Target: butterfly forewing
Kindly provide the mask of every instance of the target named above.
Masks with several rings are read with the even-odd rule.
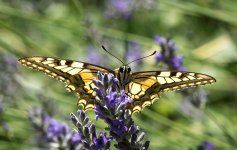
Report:
[[[203,74],[199,73],[187,72],[180,72],[160,71],[149,71],[145,72],[136,72],[132,74],[132,80],[126,87],[127,92],[128,90],[128,95],[135,101],[131,104],[130,109],[132,112],[136,111],[140,111],[145,107],[152,104],[158,97],[159,99],[159,94],[163,92],[170,91],[178,90],[190,87],[194,87],[195,86],[208,84],[212,83],[216,81],[213,77]]]
[[[95,65],[87,63],[76,61],[59,59],[50,57],[26,57],[28,58],[23,58],[19,60],[20,63],[24,65],[33,69],[38,70],[43,72],[47,75],[51,77],[55,78],[65,83],[66,85],[67,90],[76,92],[79,98],[78,103],[78,104],[83,106],[85,110],[89,109],[94,108],[94,102],[95,94],[94,90],[95,86],[92,81],[93,79],[97,77],[98,70],[99,71],[103,73],[113,73],[113,71],[109,69]]]

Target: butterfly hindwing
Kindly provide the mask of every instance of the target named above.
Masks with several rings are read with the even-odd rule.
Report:
[[[33,69],[38,70],[43,72],[47,75],[63,82],[67,85],[65,86],[68,91],[72,91],[77,93],[78,97],[79,97],[78,104],[83,106],[85,110],[92,108],[94,108],[94,102],[95,94],[94,90],[95,86],[92,80],[97,77],[97,72],[99,71],[103,73],[113,73],[113,71],[109,69],[95,65],[87,63],[77,61],[60,59],[56,58],[48,57],[27,57],[19,60],[20,63],[24,65]]]
[[[136,72],[132,74],[132,80],[126,87],[127,92],[130,97],[135,101],[131,104],[130,109],[132,112],[137,111],[141,111],[145,106],[150,105],[158,98],[160,93],[168,91],[178,90],[190,87],[198,86],[199,85],[203,85],[215,82],[215,79],[212,77],[204,74],[191,72],[180,72],[160,71],[148,71],[144,72]]]

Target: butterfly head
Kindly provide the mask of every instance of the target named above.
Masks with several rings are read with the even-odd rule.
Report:
[[[129,66],[125,65],[124,65],[120,67],[118,71],[119,71],[120,74],[130,74],[131,72],[131,68]]]
[[[121,68],[116,69],[116,75],[119,81],[121,87],[124,87],[129,81],[130,83],[131,77],[131,73],[132,75],[131,70],[131,69],[128,65],[124,65],[120,67]]]

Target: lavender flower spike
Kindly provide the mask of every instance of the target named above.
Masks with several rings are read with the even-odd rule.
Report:
[[[96,131],[96,129],[94,124],[90,122],[88,118],[86,116],[85,118],[85,113],[83,110],[79,110],[78,113],[78,117],[71,113],[71,119],[75,126],[77,127],[78,131],[77,136],[79,135],[81,136],[77,138],[80,139],[81,139],[82,146],[82,149],[97,150],[105,150],[109,149],[110,145],[110,139],[106,137],[106,133],[100,132],[100,134],[97,138]]]
[[[161,52],[157,53],[156,55],[156,59],[157,63],[161,63],[161,61],[164,68],[165,69],[181,71],[186,71],[186,69],[183,65],[183,56],[176,56],[175,52],[177,51],[177,48],[175,43],[168,38],[165,38],[158,35],[157,35],[155,36],[154,37],[154,41],[159,44],[161,48]]]
[[[109,131],[111,138],[117,142],[114,146],[118,149],[141,149],[146,150],[149,146],[149,141],[146,141],[143,145],[144,133],[139,131],[139,127],[135,125],[128,110],[126,109],[129,104],[132,103],[132,98],[128,97],[123,89],[119,89],[117,85],[118,80],[114,76],[113,74],[103,74],[98,71],[98,79],[92,80],[97,87],[94,89],[96,93],[96,100],[95,109],[96,117],[105,121],[108,125],[107,131]]]

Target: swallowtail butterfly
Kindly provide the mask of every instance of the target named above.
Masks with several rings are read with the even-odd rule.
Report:
[[[148,71],[136,72],[132,73],[131,69],[128,65],[124,65],[117,69],[113,70],[100,66],[88,63],[77,61],[56,58],[50,57],[43,57],[33,56],[19,59],[19,63],[33,69],[38,70],[43,72],[47,75],[51,77],[55,78],[65,83],[68,91],[77,93],[79,98],[78,105],[82,105],[85,110],[92,109],[94,108],[94,104],[95,94],[94,90],[95,86],[92,81],[95,78],[97,78],[97,72],[99,71],[103,73],[112,73],[117,77],[119,81],[118,86],[123,89],[125,89],[127,95],[133,99],[133,101],[130,105],[128,109],[132,112],[136,112],[140,111],[145,107],[152,104],[155,100],[159,98],[160,94],[164,92],[178,90],[190,87],[201,85],[209,84],[215,82],[215,78],[205,74],[199,73],[190,72],[168,71]]]

